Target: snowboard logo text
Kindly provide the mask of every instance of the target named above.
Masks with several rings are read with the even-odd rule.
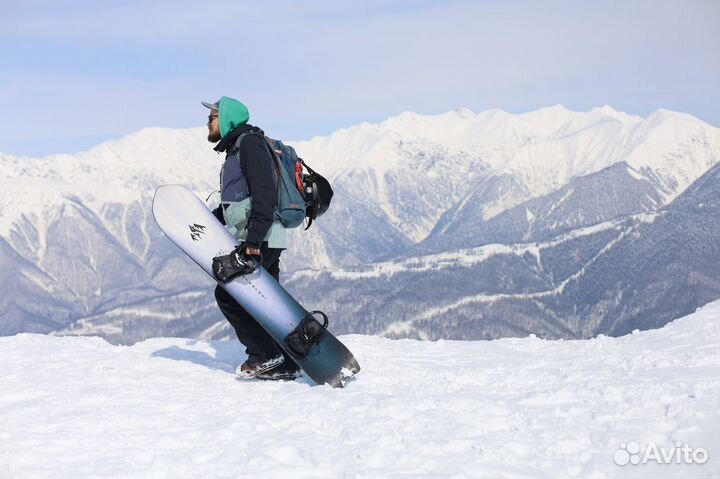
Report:
[[[205,230],[206,226],[197,224],[192,224],[194,225],[189,225],[189,228],[191,233],[191,237],[193,241],[198,241],[200,240],[202,235],[205,234]]]

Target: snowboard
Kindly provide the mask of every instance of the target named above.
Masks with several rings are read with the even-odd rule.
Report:
[[[285,345],[284,340],[309,313],[259,264],[257,269],[251,273],[237,277],[228,283],[217,282],[240,304],[244,307],[275,340],[297,363],[312,380],[319,384],[328,384],[334,387],[343,387],[348,379],[360,371],[360,366],[350,351],[325,328],[309,351],[303,356],[298,355]],[[233,251],[239,243],[217,219],[201,199],[185,187],[178,185],[164,185],[156,190],[153,202],[153,216],[164,234],[215,280],[212,266],[213,258]]]

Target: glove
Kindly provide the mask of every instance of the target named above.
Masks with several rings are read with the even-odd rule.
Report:
[[[233,251],[227,254],[217,256],[213,258],[212,267],[213,273],[215,278],[222,283],[228,283],[238,276],[253,273],[257,268],[258,264],[254,261],[248,261],[242,250],[242,246],[238,245]]]

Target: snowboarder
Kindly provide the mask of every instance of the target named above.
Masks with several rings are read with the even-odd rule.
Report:
[[[217,143],[213,150],[226,154],[220,177],[221,204],[213,213],[243,246],[246,255],[260,258],[262,266],[279,282],[279,260],[282,252],[287,246],[287,233],[280,222],[274,220],[277,198],[277,192],[272,157],[264,138],[263,130],[248,123],[249,115],[247,107],[239,101],[228,97],[223,97],[215,103],[202,102],[210,111],[208,118],[208,142]],[[248,359],[236,369],[241,377],[265,379],[294,379],[299,375],[300,369],[258,322],[221,287],[217,286],[215,292],[216,301],[224,316],[233,327],[239,340],[246,348]]]

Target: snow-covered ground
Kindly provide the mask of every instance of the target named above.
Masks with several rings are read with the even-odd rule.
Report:
[[[470,477],[511,478],[720,477],[720,300],[661,329],[615,338],[603,337],[581,341],[549,341],[533,338],[474,342],[393,340],[355,335],[342,337],[358,358],[364,370],[342,391],[312,384],[306,379],[281,383],[237,380],[232,370],[245,357],[239,344],[232,342],[206,342],[183,339],[151,339],[130,347],[114,346],[96,338],[23,335],[0,338],[0,478],[87,478],[110,477],[147,478],[285,478]],[[693,448],[687,457],[704,463],[686,464],[682,448]],[[656,464],[662,453],[669,454],[671,464]],[[648,459],[648,463],[618,465],[614,463]]]

